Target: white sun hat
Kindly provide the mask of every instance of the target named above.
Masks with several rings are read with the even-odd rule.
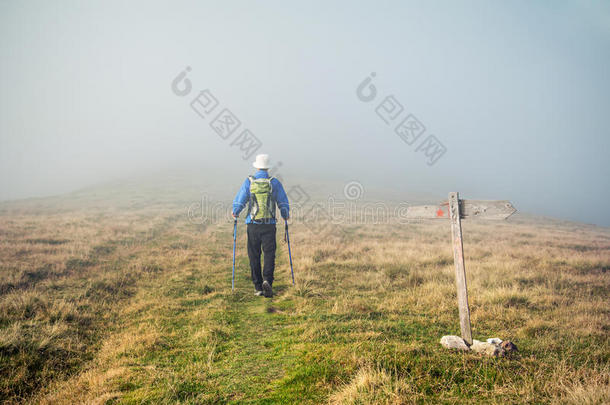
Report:
[[[256,160],[252,164],[254,168],[259,169],[269,169],[269,155],[265,154],[260,154],[256,156]]]

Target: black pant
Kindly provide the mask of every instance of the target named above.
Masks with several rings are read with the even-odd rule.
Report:
[[[262,290],[263,279],[272,285],[275,265],[276,237],[276,224],[247,224],[248,246],[248,254],[250,263],[252,280],[256,290]],[[264,253],[264,266],[261,276],[261,246]]]

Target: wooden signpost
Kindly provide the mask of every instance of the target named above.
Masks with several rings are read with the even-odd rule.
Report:
[[[461,223],[461,219],[477,218],[491,220],[504,220],[517,211],[509,201],[487,200],[460,200],[457,192],[450,192],[447,202],[436,205],[429,205],[409,207],[407,213],[407,219],[449,219],[451,223],[452,238],[459,312],[461,331],[461,337],[471,346],[473,342],[472,337],[465,268],[464,263],[463,247]]]

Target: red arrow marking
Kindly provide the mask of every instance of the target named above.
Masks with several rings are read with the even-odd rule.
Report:
[[[439,208],[437,212],[436,210],[436,213],[437,217],[442,217],[444,214],[444,210],[443,212],[442,208]]]

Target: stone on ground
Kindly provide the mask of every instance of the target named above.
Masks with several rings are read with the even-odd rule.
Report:
[[[473,341],[473,345],[469,348],[473,351],[477,353],[486,355],[499,357],[504,355],[504,349],[494,344],[486,342],[481,342],[477,341],[475,344]]]
[[[472,351],[476,353],[488,356],[501,357],[517,351],[517,346],[510,341],[503,341],[499,338],[490,338],[485,341],[480,341],[473,338],[473,344],[469,346],[467,344],[461,337],[452,335],[442,336],[440,341],[441,345],[449,349],[454,349],[462,351]]]
[[[454,349],[464,351],[468,351],[470,350],[468,346],[462,338],[458,336],[450,335],[446,335],[448,336],[443,336],[440,340],[440,344],[446,348],[450,349]]]

